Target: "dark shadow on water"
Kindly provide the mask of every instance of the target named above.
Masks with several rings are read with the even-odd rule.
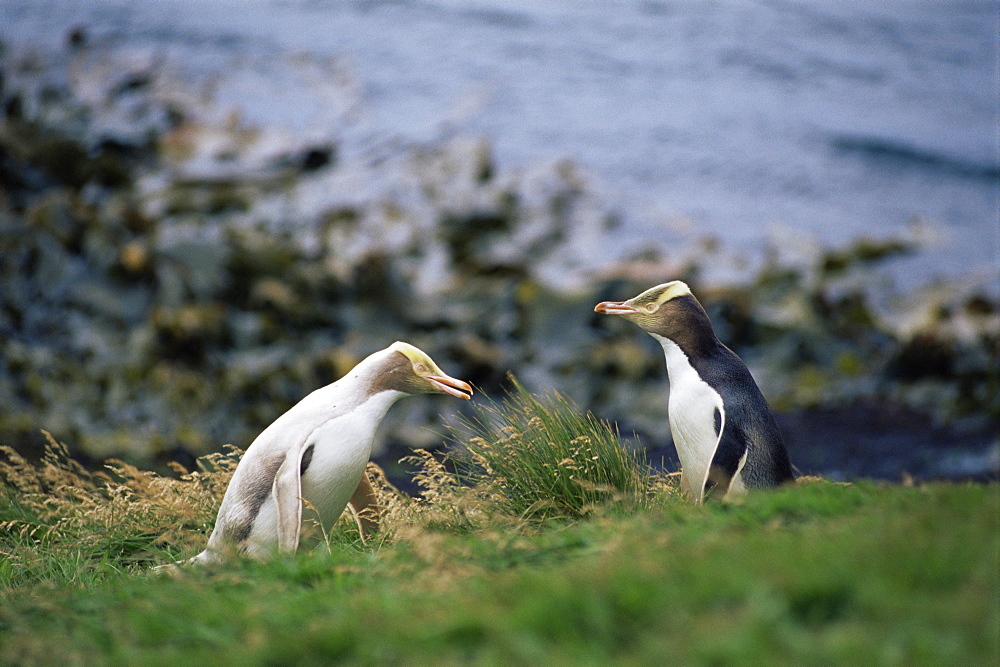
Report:
[[[882,164],[890,163],[900,166],[931,170],[967,178],[990,180],[1000,180],[1000,165],[983,164],[942,154],[888,139],[876,137],[854,136],[838,136],[831,139],[831,145],[836,152],[855,155]]]
[[[808,410],[778,416],[793,463],[801,473],[821,475],[833,479],[873,478],[898,481],[906,475],[915,479],[1000,480],[996,431],[988,426],[965,431],[954,427],[935,425],[929,417],[894,405],[865,401],[845,407]]]

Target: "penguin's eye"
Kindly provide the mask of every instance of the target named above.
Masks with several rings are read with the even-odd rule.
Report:
[[[414,366],[415,370],[418,374],[426,374],[427,372],[427,368],[422,364],[419,363]]]
[[[643,310],[648,313],[653,313],[658,310],[658,306],[655,302],[651,302],[643,305]]]

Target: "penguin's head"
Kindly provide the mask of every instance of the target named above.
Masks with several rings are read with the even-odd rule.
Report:
[[[474,391],[468,383],[445,374],[427,354],[413,345],[399,341],[387,348],[388,356],[387,366],[379,382],[382,388],[397,390],[409,394],[443,393],[469,400]]]
[[[612,315],[618,315],[636,324],[649,333],[676,341],[705,333],[706,326],[708,334],[712,332],[711,324],[706,313],[692,293],[687,284],[681,281],[671,281],[651,288],[624,302],[601,302],[594,307],[595,312]]]

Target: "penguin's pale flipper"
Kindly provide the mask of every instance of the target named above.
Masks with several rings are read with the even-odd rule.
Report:
[[[295,552],[298,546],[302,514],[301,479],[301,465],[304,452],[312,448],[299,445],[290,449],[275,476],[272,489],[278,516],[277,527],[279,552],[290,553]]]
[[[354,514],[363,541],[367,542],[367,539],[380,527],[381,511],[375,492],[369,480],[366,472],[361,478],[358,485],[349,502]]]

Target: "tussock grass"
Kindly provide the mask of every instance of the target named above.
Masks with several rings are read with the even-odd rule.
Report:
[[[579,518],[591,513],[596,507],[611,504],[646,507],[656,491],[666,492],[676,488],[665,477],[653,476],[642,452],[624,444],[616,428],[588,413],[581,415],[579,409],[558,393],[539,397],[530,393],[512,377],[513,389],[502,402],[487,400],[474,405],[474,413],[452,437],[459,450],[456,459],[465,481],[490,490],[493,498],[507,511],[522,517],[542,520],[556,517]]]
[[[0,568],[0,587],[11,587],[40,580],[62,583],[103,576],[110,572],[140,569],[203,545],[212,527],[221,498],[241,455],[237,448],[200,458],[198,471],[190,472],[176,465],[179,478],[164,477],[117,460],[108,461],[103,470],[92,473],[70,458],[67,447],[43,431],[48,443],[41,461],[35,466],[8,447],[0,446],[0,548],[3,558]]]

